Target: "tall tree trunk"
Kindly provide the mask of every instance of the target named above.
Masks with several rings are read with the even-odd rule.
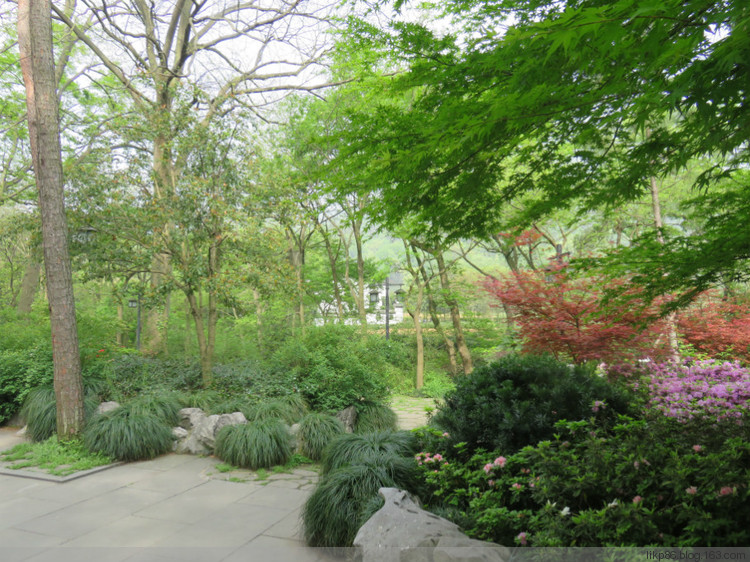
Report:
[[[116,305],[116,310],[117,314],[118,324],[116,335],[116,344],[121,347],[124,346],[124,335],[122,329],[123,324],[124,320],[124,308],[121,300],[118,298]]]
[[[21,64],[27,99],[27,110],[33,166],[38,190],[41,215],[43,248],[50,316],[54,370],[54,385],[57,408],[57,434],[62,440],[76,436],[82,428],[84,419],[83,394],[70,258],[67,243],[67,226],[64,207],[63,178],[59,132],[59,118],[52,44],[51,4],[49,0],[18,0],[18,37]]]
[[[338,251],[334,253],[329,235],[321,229],[331,269],[332,277],[332,287],[337,309],[337,317],[339,322],[343,324],[344,316],[343,302],[340,289],[340,282],[336,266],[337,264]]]
[[[361,229],[361,220],[352,220],[353,235],[355,240],[357,267],[357,289],[358,295],[357,304],[361,324],[366,326],[367,320],[366,315],[364,277],[364,264]]]
[[[424,386],[424,343],[423,332],[421,322],[421,311],[423,303],[424,287],[416,278],[417,295],[416,302],[411,309],[407,308],[407,311],[412,318],[414,323],[417,348],[417,358],[415,388],[418,390]]]
[[[662,246],[665,242],[662,231],[663,226],[658,185],[657,178],[652,176],[650,179],[650,187],[652,203],[652,210],[654,223],[657,233],[657,240]],[[680,360],[678,340],[676,326],[676,314],[673,311],[666,316],[666,326],[671,359],[676,362]]]
[[[444,299],[450,310],[458,352],[461,358],[464,373],[468,375],[473,371],[473,364],[470,352],[465,340],[461,323],[458,302],[452,294],[450,283],[443,255],[441,249],[435,249],[434,254],[437,262],[441,286],[443,291]]]
[[[433,325],[443,340],[448,356],[451,375],[455,376],[458,372],[458,366],[456,354],[455,344],[443,328],[440,321],[437,310],[437,304],[433,295],[429,277],[427,273],[425,265],[415,250],[414,253],[425,287],[428,303],[428,309]]]
[[[195,324],[195,328],[199,350],[203,386],[207,387],[212,383],[211,362],[211,358],[208,353],[209,347],[206,335],[204,323],[204,316],[201,304],[192,291],[186,290],[185,292]]]
[[[262,318],[264,311],[264,307],[258,290],[253,287],[253,294],[256,311],[257,344],[259,352],[262,356],[264,352],[264,331]]]
[[[41,264],[32,257],[25,267],[17,304],[17,312],[21,315],[26,316],[30,314],[32,305],[38,289],[40,280]]]
[[[191,309],[189,301],[186,296],[185,305],[185,325],[184,348],[184,352],[186,356],[189,355],[190,350],[191,338],[191,331],[190,327],[191,315]]]

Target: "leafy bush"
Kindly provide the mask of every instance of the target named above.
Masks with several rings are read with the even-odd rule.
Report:
[[[599,417],[613,419],[617,413],[629,413],[632,409],[629,403],[630,395],[623,389],[609,383],[585,366],[570,367],[549,357],[521,356],[508,356],[490,365],[477,369],[469,376],[458,378],[456,390],[448,394],[432,420],[433,424],[449,433],[452,443],[467,442],[469,453],[480,448],[513,452],[553,436],[555,423],[559,420],[578,420],[591,416],[596,409]]]
[[[33,389],[27,394],[26,400],[21,411],[21,415],[27,425],[27,434],[32,441],[37,442],[45,441],[56,434],[57,424],[57,408],[54,389],[50,386],[41,386]],[[84,399],[84,416],[87,420],[95,411],[99,403],[97,399],[87,394]]]
[[[350,547],[358,530],[372,514],[377,502],[377,492],[382,487],[395,487],[414,491],[416,475],[412,461],[391,452],[387,453],[381,452],[378,456],[367,458],[335,470],[323,478],[304,506],[302,516],[304,524],[305,540],[310,547]]]
[[[132,409],[126,405],[112,411],[92,417],[87,424],[83,434],[84,443],[91,451],[99,452],[122,461],[132,461],[150,459],[170,451],[173,443],[171,429],[163,420],[152,414],[136,409]]]
[[[246,396],[242,396],[224,400],[220,400],[209,405],[204,410],[211,414],[221,414],[237,412],[241,412],[248,419],[255,417],[256,404],[250,400],[250,398]]]
[[[404,431],[382,431],[373,433],[359,434],[346,434],[337,438],[325,449],[322,459],[322,474],[326,474],[342,467],[359,462],[378,454],[383,453],[406,457],[411,457],[415,452],[417,443],[415,437],[412,433]]]
[[[267,419],[251,423],[227,426],[221,429],[216,438],[215,455],[222,460],[233,465],[254,470],[261,468],[266,468],[287,462],[292,454],[292,442],[291,437],[287,429],[279,419]]]
[[[339,419],[333,416],[327,414],[314,412],[308,414],[300,420],[300,426],[298,435],[302,454],[314,460],[319,460],[322,456],[325,447],[336,437],[345,433],[345,428]]]
[[[201,377],[200,366],[197,360],[193,359],[183,360],[167,360],[142,356],[134,354],[115,355],[105,369],[104,374],[114,391],[114,399],[122,402],[143,392],[151,392],[158,389],[195,390],[201,388]]]
[[[416,392],[417,395],[430,398],[441,399],[448,393],[455,390],[456,386],[455,382],[447,373],[427,371],[425,374],[423,387]]]
[[[388,394],[385,374],[386,362],[381,351],[382,345],[381,338],[366,334],[354,327],[331,325],[309,330],[303,340],[290,340],[275,353],[271,360],[272,372],[285,373],[293,379],[294,385],[313,409],[331,412],[336,412],[363,400],[378,402],[386,398]]]
[[[52,353],[49,344],[41,344],[29,349],[0,351],[0,425],[19,411],[24,403],[28,394],[32,389],[41,385],[51,385],[53,380],[53,372]]]
[[[476,454],[468,462],[424,451],[416,457],[429,491],[422,496],[428,507],[460,521],[469,535],[507,545],[600,547],[605,546],[743,546],[750,542],[750,490],[746,473],[750,464],[750,430],[730,423],[718,424],[693,421],[685,423],[661,416],[643,421],[622,416],[614,427],[606,428],[594,420],[557,423],[558,437],[511,455],[503,451]]]
[[[379,431],[397,430],[397,417],[394,411],[386,405],[370,402],[362,402],[355,405],[357,413],[355,429],[356,433],[365,433]]]

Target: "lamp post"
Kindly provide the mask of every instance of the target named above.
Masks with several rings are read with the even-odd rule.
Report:
[[[386,314],[385,318],[386,334],[386,340],[389,340],[390,332],[390,285],[400,286],[403,284],[401,275],[397,273],[391,273],[386,277],[385,284],[385,304]]]

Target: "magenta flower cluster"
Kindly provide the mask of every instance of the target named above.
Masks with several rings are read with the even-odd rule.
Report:
[[[439,453],[433,454],[426,452],[421,452],[414,456],[417,461],[418,465],[430,465],[435,468],[442,466],[448,465],[448,461]]]
[[[721,362],[708,360],[687,362],[684,364],[664,363],[652,365],[649,380],[650,405],[670,417],[683,421],[699,418],[707,418],[718,421],[732,419],[740,423],[750,409],[750,371],[735,362]]]

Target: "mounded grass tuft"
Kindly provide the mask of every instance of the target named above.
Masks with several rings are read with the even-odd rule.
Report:
[[[247,399],[240,397],[223,400],[213,405],[207,412],[211,414],[225,414],[229,413],[240,412],[248,419],[248,415],[253,415],[256,406]]]
[[[314,460],[320,460],[323,454],[325,447],[335,438],[345,433],[345,429],[341,421],[335,417],[324,413],[309,413],[299,421],[300,426],[298,435],[301,453]]]
[[[393,431],[397,430],[397,416],[393,410],[387,406],[383,404],[372,402],[364,402],[356,405],[357,415],[355,428],[355,432],[360,433],[366,433],[378,431]]]
[[[386,453],[411,458],[416,452],[416,438],[412,433],[404,431],[383,431],[365,434],[345,434],[332,441],[325,450],[322,459],[322,474],[326,474],[342,467],[360,462],[378,453]]]
[[[278,398],[277,401],[287,405],[292,413],[294,418],[291,423],[297,423],[309,412],[309,408],[304,398],[299,394],[295,393]]]
[[[286,402],[279,400],[275,400],[257,404],[251,407],[247,413],[243,412],[250,423],[253,422],[276,419],[281,420],[290,425],[295,423],[300,419],[297,415],[297,409],[292,405]]]
[[[91,451],[99,452],[122,461],[132,461],[150,459],[170,451],[173,443],[171,429],[164,421],[153,414],[131,409],[126,406],[94,417],[88,423],[83,433],[84,443]]]
[[[179,418],[178,411],[182,408],[178,397],[171,393],[161,393],[159,394],[148,394],[140,396],[131,401],[124,406],[130,410],[133,414],[151,414],[161,420],[170,427],[176,427],[179,423]]]
[[[56,415],[57,415],[55,394],[52,386],[42,386],[30,390],[20,414],[27,425],[27,434],[32,441],[37,442],[45,441],[56,434],[57,424]],[[84,416],[87,420],[98,407],[98,399],[87,395],[84,399]]]
[[[412,461],[394,454],[382,454],[380,461],[390,456],[390,461],[383,463],[373,459],[364,462],[343,467],[330,473],[323,478],[304,506],[302,516],[304,524],[305,540],[310,547],[346,547],[351,546],[358,529],[376,510],[378,489],[384,487],[409,488],[413,477],[401,479],[401,470],[393,470],[393,465],[400,465],[405,469],[408,464],[413,473],[415,469]]]
[[[289,460],[292,454],[292,438],[283,422],[278,419],[268,419],[245,424],[227,426],[221,429],[216,438],[215,455],[223,461],[233,465],[254,470],[284,464]]]

